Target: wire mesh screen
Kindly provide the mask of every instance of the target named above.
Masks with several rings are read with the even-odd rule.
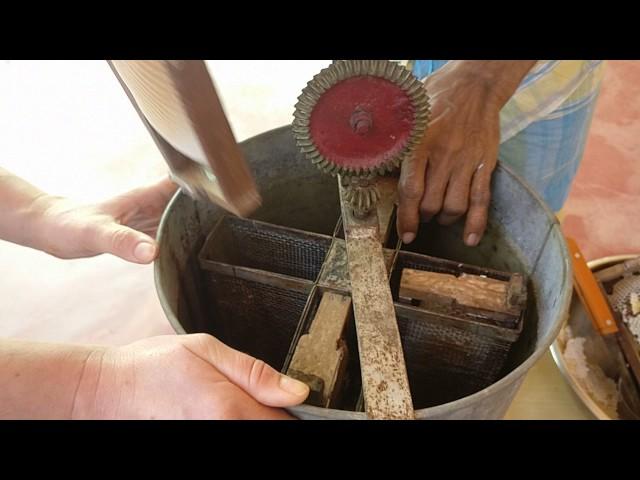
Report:
[[[332,244],[331,237],[234,217],[225,217],[208,237],[200,257],[224,268],[207,268],[203,271],[209,308],[210,333],[229,345],[263,360],[281,371],[297,331],[313,319],[303,317],[311,287],[316,281]],[[511,346],[517,337],[516,333],[505,334],[508,329],[495,326],[478,328],[478,324],[463,315],[456,316],[454,308],[445,318],[437,312],[416,307],[420,315],[410,314],[400,303],[396,303],[397,316],[415,408],[424,408],[449,402],[474,393],[490,385],[500,378]],[[449,274],[453,268],[472,273],[493,275],[501,279],[508,279],[510,274],[490,271],[467,265],[452,263],[413,253],[399,252],[391,279],[392,290],[396,290],[402,268],[425,269]],[[354,324],[351,318],[349,346],[350,376],[358,375],[359,366]],[[359,381],[356,388],[347,388],[349,397],[340,402],[346,408],[354,409],[361,394]],[[236,270],[243,268],[253,269],[249,280]],[[272,272],[286,276],[274,279]]]

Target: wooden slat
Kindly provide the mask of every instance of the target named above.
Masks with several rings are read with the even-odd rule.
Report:
[[[259,206],[261,201],[253,176],[236,141],[210,76],[203,61],[190,60],[182,61],[127,61],[109,61],[113,71],[164,157],[178,183],[190,195],[206,199],[239,216],[247,216]]]
[[[309,403],[329,408],[333,407],[340,393],[342,375],[346,367],[347,347],[343,339],[346,326],[351,313],[351,301],[350,297],[326,291],[322,296],[308,334],[301,336],[287,373],[291,376],[305,382],[310,386],[312,393]]]
[[[454,299],[459,304],[491,311],[509,313],[513,310],[507,303],[508,283],[503,281],[474,275],[464,274],[457,277],[455,275],[410,269],[403,269],[400,288],[400,296],[415,299],[427,301],[431,299],[433,295]]]

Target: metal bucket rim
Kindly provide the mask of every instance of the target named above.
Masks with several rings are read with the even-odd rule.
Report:
[[[534,351],[527,359],[498,381],[475,393],[447,403],[431,407],[415,410],[416,419],[428,418],[450,411],[464,408],[494,394],[510,385],[521,378],[548,350],[558,335],[569,313],[573,289],[565,288],[561,295],[559,314],[555,325],[542,339]],[[556,216],[536,191],[513,172],[512,168],[499,161],[495,169],[501,169],[525,188],[529,194],[536,199],[550,222],[549,234],[554,230],[560,231],[560,247],[564,253],[563,258],[565,277],[565,282],[572,284],[573,271],[569,258],[568,249],[560,228],[560,224]],[[171,325],[178,334],[187,334],[183,327],[171,309],[163,289],[160,275],[159,256],[154,263],[154,281],[157,293],[163,310]],[[302,404],[298,406],[286,408],[291,414],[324,415],[328,413],[338,413],[346,418],[357,419],[366,419],[366,413],[341,410],[329,409]],[[168,204],[162,216],[158,229],[157,237],[160,245],[166,228],[168,214],[181,195],[186,195],[179,188]],[[241,143],[258,139],[260,137],[290,128],[290,124],[261,133],[246,140]],[[545,246],[550,234],[544,244],[541,248]],[[534,270],[538,265],[533,265]]]

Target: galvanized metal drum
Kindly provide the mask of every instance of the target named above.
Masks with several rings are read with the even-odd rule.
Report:
[[[340,235],[340,210],[336,180],[318,171],[297,152],[290,127],[282,127],[249,139],[241,144],[263,197],[263,206],[248,220],[231,217],[214,205],[196,202],[179,191],[167,207],[159,229],[160,255],[155,264],[156,288],[165,313],[178,334],[208,332],[233,347],[251,354],[283,372],[304,328],[304,317],[317,301],[314,284],[333,239]],[[462,223],[443,228],[434,222],[421,227],[417,241],[400,249],[398,265],[418,265],[435,257],[494,270],[523,273],[528,280],[528,303],[522,330],[515,341],[502,331],[471,323],[462,328],[454,324],[412,320],[402,316],[402,306],[396,308],[417,419],[502,419],[528,371],[551,345],[568,313],[572,291],[572,275],[566,247],[556,218],[535,193],[508,168],[500,164],[493,177],[489,227],[480,245],[471,249],[462,243]],[[305,419],[365,419],[360,392],[355,331],[348,335],[353,358],[345,403],[332,409],[303,405],[289,409],[293,415]],[[443,350],[443,338],[452,346]]]

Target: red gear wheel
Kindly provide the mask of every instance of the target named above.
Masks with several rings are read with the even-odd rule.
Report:
[[[297,144],[310,159],[325,171],[346,175],[366,175],[390,171],[410,154],[426,129],[429,113],[429,101],[423,86],[408,70],[394,62],[384,61],[356,61],[337,61],[316,75],[303,91],[296,108],[293,129]]]

